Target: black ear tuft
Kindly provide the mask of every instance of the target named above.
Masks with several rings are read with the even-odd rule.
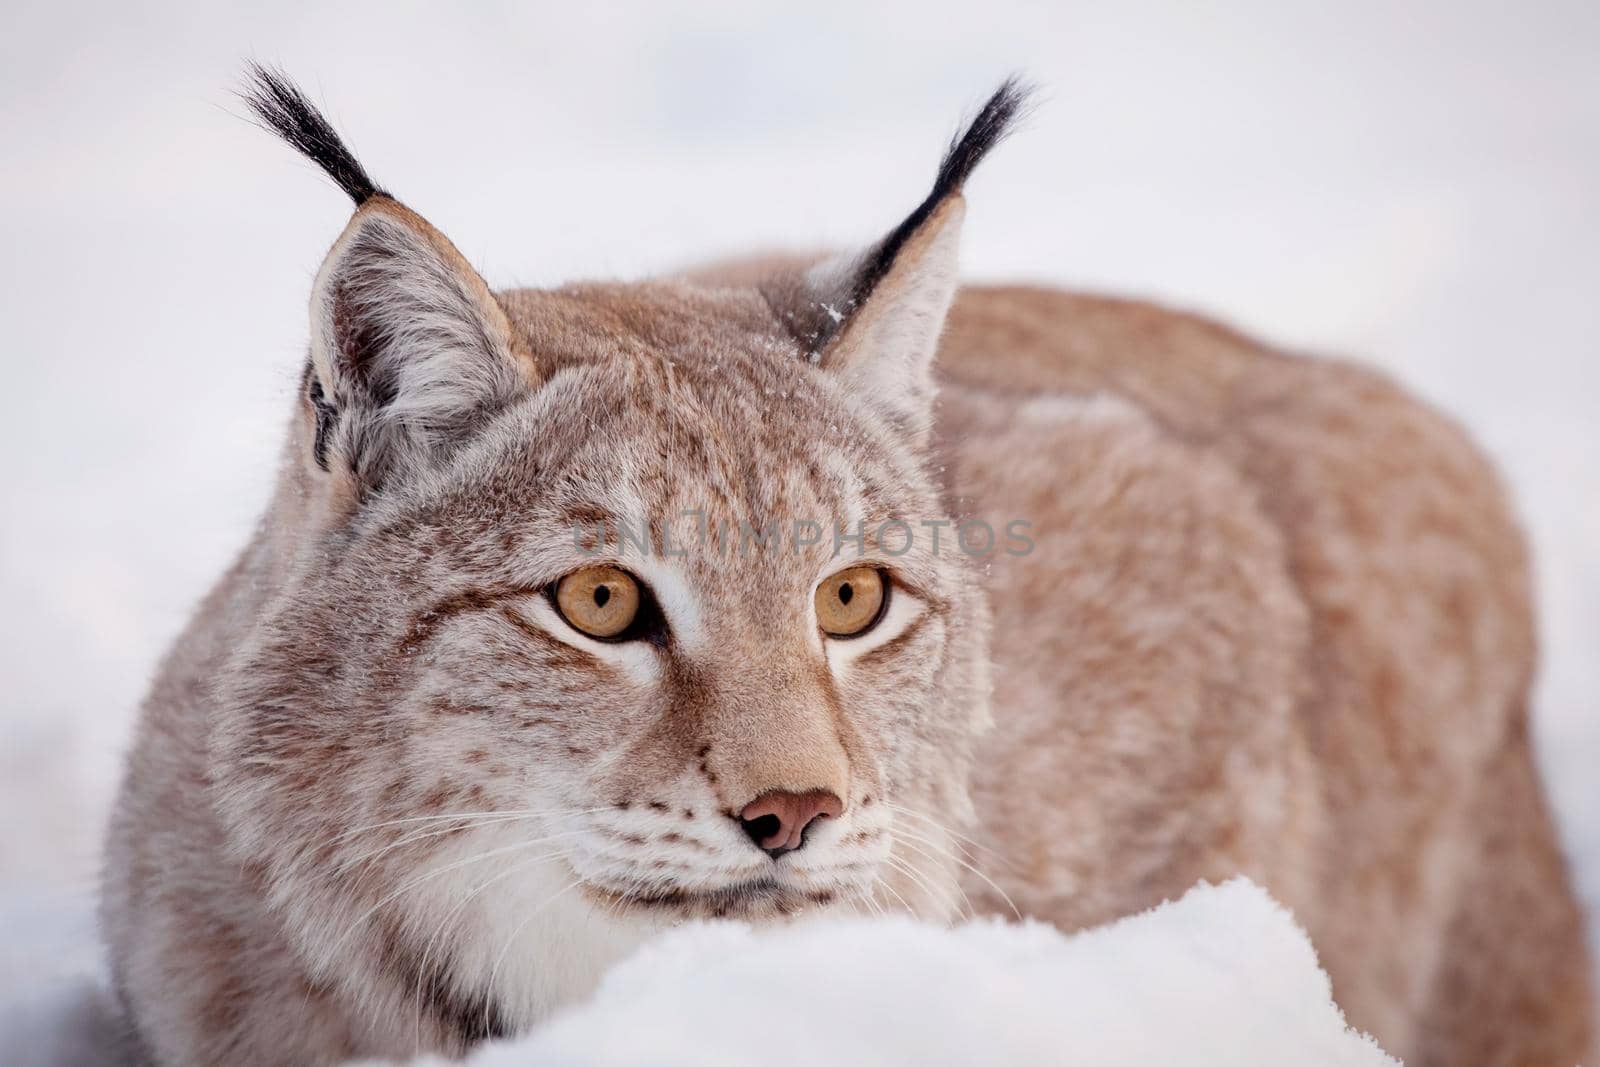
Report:
[[[970,123],[953,138],[939,168],[933,188],[921,204],[866,255],[850,295],[851,307],[862,305],[892,265],[901,248],[946,198],[960,191],[967,178],[987,153],[1014,130],[1016,121],[1025,109],[1031,89],[1016,75],[1007,78],[991,96]]]
[[[253,62],[249,64],[247,83],[239,95],[267,128],[281,137],[329,175],[359,207],[374,196],[388,196],[385,191],[376,185],[327,120],[303,92],[281,71]]]
[[[1014,75],[1005,80],[991,96],[966,128],[953,138],[941,165],[929,200],[934,203],[953,192],[959,191],[969,175],[986,154],[1014,130],[1016,121],[1025,110],[1032,89]]]

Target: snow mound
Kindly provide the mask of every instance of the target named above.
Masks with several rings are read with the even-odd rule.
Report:
[[[1098,1067],[1317,1064],[1321,1067],[1393,1067],[1396,1061],[1346,1026],[1309,941],[1286,910],[1252,882],[1237,879],[1218,886],[1198,885],[1178,901],[1071,937],[1043,924],[981,921],[947,929],[904,919],[821,919],[788,927],[757,929],[738,923],[693,924],[663,935],[611,970],[589,1001],[574,1006],[526,1038],[486,1046],[468,1060],[470,1067],[650,1065],[813,1067],[818,1063],[937,1065],[1088,1063]],[[1,970],[0,1060],[17,1067],[107,1067],[125,1062],[118,1021],[102,989],[88,912],[60,908],[60,914],[15,914]]]
[[[1308,939],[1288,912],[1251,881],[1239,878],[1218,886],[1199,884],[1178,901],[1071,937],[1042,924],[983,921],[945,929],[906,920],[833,919],[759,930],[737,923],[695,924],[664,935],[612,970],[589,1001],[566,1011],[525,1039],[488,1045],[468,1060],[471,1066],[648,1064],[711,1067],[853,1064],[963,1064],[1230,1065],[1308,1063],[1337,1067],[1396,1064],[1373,1041],[1347,1028]]]

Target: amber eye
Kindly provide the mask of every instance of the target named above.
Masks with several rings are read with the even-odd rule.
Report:
[[[824,580],[817,588],[814,599],[816,614],[820,628],[830,636],[841,637],[857,636],[867,631],[880,620],[887,598],[887,582],[882,572],[875,568],[863,566],[841,571]]]
[[[632,576],[617,568],[603,565],[586,568],[568,575],[560,580],[556,587],[555,598],[559,612],[568,623],[581,632],[597,638],[613,638],[627,630],[639,614],[641,599],[640,585]]]

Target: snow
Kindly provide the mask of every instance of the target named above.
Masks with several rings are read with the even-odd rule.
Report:
[[[915,13],[819,0],[800,21],[787,8],[737,4],[379,6],[284,3],[249,11],[195,1],[152,7],[23,4],[0,44],[0,322],[4,323],[0,488],[0,945],[43,943],[86,926],[101,827],[132,713],[162,650],[246,535],[263,501],[304,345],[310,276],[348,215],[339,193],[251,125],[226,93],[249,55],[284,64],[322,97],[378,177],[443,228],[497,286],[646,273],[754,248],[843,246],[879,235],[921,196],[956,118],[1014,69],[1045,87],[1040,107],[971,181],[963,256],[974,279],[1026,278],[1145,295],[1204,310],[1289,345],[1366,357],[1463,418],[1506,471],[1536,550],[1544,650],[1535,707],[1538,749],[1590,910],[1600,912],[1600,813],[1592,773],[1600,758],[1600,353],[1600,63],[1600,5],[1562,0],[1532,8],[1355,0],[1351,4],[1010,2],[922,4]],[[18,1005],[26,966],[10,948],[0,959],[0,1003]]]
[[[647,943],[608,973],[595,993],[524,1038],[487,1045],[469,1058],[470,1067],[650,1065],[654,1067],[741,1067],[756,1048],[765,1067],[808,1067],[817,1063],[949,1065],[1091,1063],[1106,1067],[1180,1063],[1194,1067],[1314,1063],[1327,1067],[1394,1065],[1372,1040],[1346,1027],[1310,941],[1287,910],[1245,878],[1215,886],[1199,884],[1177,901],[1070,937],[1045,924],[977,920],[949,929],[905,919],[824,918],[773,929],[732,922],[688,924]],[[78,914],[44,905],[0,915],[20,937],[8,945],[9,984],[0,987],[0,1043],[10,1067],[113,1067],[119,1031],[94,959],[92,933]],[[445,1061],[423,1056],[417,1067],[443,1067]]]
[[[13,894],[0,899],[0,1002],[0,1057],[8,1067],[112,1067],[123,1062],[119,1054],[120,1024],[106,991],[91,911],[76,895],[51,894],[29,897]]]
[[[1199,885],[1178,901],[1072,937],[1038,923],[972,922],[949,931],[909,920],[831,920],[762,931],[737,923],[691,925],[658,938],[612,970],[593,997],[524,1039],[486,1047],[468,1060],[470,1067],[653,1065],[657,1067],[743,1067],[757,1048],[764,1067],[808,1067],[817,1063],[951,1065],[1002,1063],[1019,1067],[1080,1063],[1111,1067],[1158,1064],[1266,1066],[1309,1062],[1328,1067],[1374,1067],[1396,1063],[1367,1038],[1347,1028],[1309,941],[1286,909],[1245,878],[1219,886]]]

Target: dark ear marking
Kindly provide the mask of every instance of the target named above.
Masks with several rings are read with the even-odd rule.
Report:
[[[312,407],[315,421],[314,431],[313,458],[320,469],[326,471],[330,470],[327,455],[329,439],[337,419],[337,410],[329,400],[312,363],[308,360],[304,377],[303,387],[306,391],[307,398]]]
[[[282,71],[251,61],[245,85],[239,94],[263,126],[280,137],[328,174],[359,207],[374,196],[389,196],[371,178],[326,118],[300,89]]]
[[[1016,121],[1025,109],[1031,88],[1014,75],[1002,82],[971,121],[953,137],[938,170],[933,188],[921,204],[865,256],[849,295],[851,307],[860,307],[893,265],[895,258],[910,238],[947,197],[960,192],[965,182],[980,161],[1014,130]]]
[[[886,236],[852,259],[824,264],[823,275],[781,274],[760,285],[761,292],[783,327],[815,362],[833,344],[890,272],[902,252],[943,203],[960,193],[968,177],[990,150],[1011,133],[1027,105],[1031,89],[1015,76],[1005,80],[967,124],[953,137],[941,161],[932,189],[921,203]]]

